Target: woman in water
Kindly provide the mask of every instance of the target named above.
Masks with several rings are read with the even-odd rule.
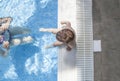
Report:
[[[10,17],[3,17],[5,18],[0,18],[0,54],[5,55],[7,55],[7,53],[10,47],[14,45],[17,45],[25,43],[29,43],[33,40],[31,36],[23,36],[25,37],[15,36],[18,35],[25,35],[30,33],[30,30],[26,28],[18,27],[10,27],[10,22],[11,24],[12,18]]]
[[[45,32],[50,32],[56,34],[56,38],[58,40],[51,45],[46,47],[49,47],[47,48],[54,46],[59,46],[64,44],[65,46],[66,44],[66,48],[69,52],[75,45],[75,32],[71,26],[71,23],[68,21],[64,21],[60,23],[65,26],[62,27],[57,29],[50,28],[44,29],[46,28],[40,28],[40,31]]]

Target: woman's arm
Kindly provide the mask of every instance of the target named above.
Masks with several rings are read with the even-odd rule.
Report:
[[[12,19],[11,17],[6,17],[4,18],[0,18],[0,30],[2,31],[6,31],[4,30],[8,29]]]
[[[11,17],[7,17],[3,18],[0,18],[3,23],[10,23],[12,19]]]

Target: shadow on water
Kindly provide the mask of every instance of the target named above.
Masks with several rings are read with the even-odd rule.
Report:
[[[25,44],[27,45],[23,45],[17,46],[10,51],[12,57],[12,61],[16,69],[16,73],[18,74],[19,78],[20,79],[22,80],[20,81],[25,80],[26,77],[24,77],[29,75],[25,72],[25,63],[28,58],[32,56],[36,53],[39,52],[39,48],[38,47],[31,44]]]

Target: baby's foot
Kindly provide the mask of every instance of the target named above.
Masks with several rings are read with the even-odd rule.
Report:
[[[26,37],[24,37],[23,40],[23,42],[29,43],[33,41],[33,38],[30,36]]]
[[[48,31],[44,28],[40,28],[39,31],[43,32],[47,32]]]

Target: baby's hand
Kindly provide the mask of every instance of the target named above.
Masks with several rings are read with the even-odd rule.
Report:
[[[44,28],[40,28],[39,31],[43,32],[47,32],[48,31]]]
[[[9,42],[8,41],[4,41],[3,44],[3,46],[4,48],[8,48],[9,46]]]

